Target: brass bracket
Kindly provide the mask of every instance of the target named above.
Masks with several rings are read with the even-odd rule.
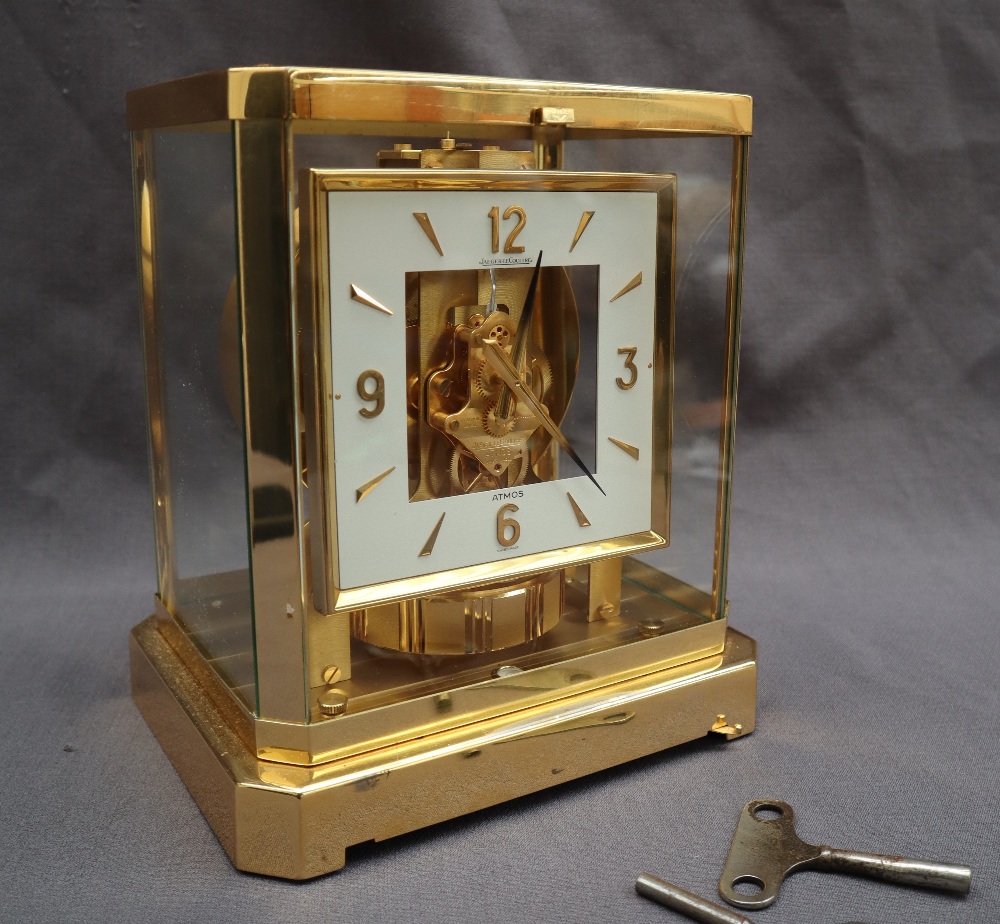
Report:
[[[719,714],[709,732],[723,737],[728,741],[743,736],[745,732],[743,725],[739,723],[730,724],[727,720],[725,714]]]
[[[567,127],[575,122],[575,112],[573,108],[550,107],[540,107],[533,110],[531,114],[533,145],[536,169],[563,169],[563,145]]]

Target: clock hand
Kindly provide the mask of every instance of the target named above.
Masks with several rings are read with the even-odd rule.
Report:
[[[533,309],[542,255],[540,250],[529,285],[512,347],[511,356],[512,362],[519,379],[530,332]],[[509,418],[513,412],[515,404],[513,392],[506,387],[501,396],[496,413],[497,419],[504,420]]]
[[[497,290],[495,268],[490,266],[489,270],[491,290],[490,296],[487,308],[487,318],[497,310],[496,296]]]
[[[484,338],[482,344],[485,351],[487,360],[511,391],[524,401],[544,427],[576,463],[594,485],[606,496],[605,492],[541,403],[521,378],[516,368],[497,341],[491,338]]]

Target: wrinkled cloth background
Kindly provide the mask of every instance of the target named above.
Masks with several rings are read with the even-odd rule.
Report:
[[[786,883],[766,922],[987,922],[999,918],[1000,746],[997,742],[1000,581],[1000,270],[1000,8],[994,1],[793,2],[492,0],[425,3],[288,0],[283,4],[5,0],[0,6],[0,385],[0,920],[7,922],[342,921],[664,922],[682,919],[633,895],[634,876],[646,869],[711,897],[743,802],[768,795],[795,805],[800,836],[813,842],[971,864],[974,890],[966,900],[842,877],[803,873]],[[343,872],[302,886],[239,874],[232,867],[128,697],[126,633],[150,611],[154,583],[124,90],[214,67],[261,63],[389,68],[747,92],[756,99],[745,275],[743,357],[729,584],[732,622],[761,643],[758,732],[726,746],[698,743],[391,842],[357,849]]]

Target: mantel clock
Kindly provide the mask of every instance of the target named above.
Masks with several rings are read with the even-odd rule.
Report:
[[[133,91],[126,102],[132,138],[158,575],[156,612],[131,633],[133,689],[139,707],[231,857],[240,869],[290,878],[312,877],[343,866],[347,846],[393,836],[706,735],[734,738],[754,728],[755,643],[727,626],[726,576],[750,99],[735,95],[386,72],[260,67],[210,73]]]

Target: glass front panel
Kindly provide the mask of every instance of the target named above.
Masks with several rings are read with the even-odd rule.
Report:
[[[147,349],[158,353],[147,369],[159,371],[159,381],[150,385],[151,401],[158,393],[160,405],[151,409],[163,457],[152,461],[154,473],[166,482],[156,488],[166,507],[162,514],[167,546],[160,582],[161,599],[222,678],[252,710],[256,699],[250,590],[239,323],[237,289],[232,138],[228,126],[224,129],[155,132],[149,157],[153,243],[154,330],[147,333]]]
[[[722,636],[701,633],[723,615],[731,369],[735,334],[732,299],[735,149],[733,137],[566,141],[562,172],[632,173],[671,177],[674,200],[647,233],[658,254],[653,268],[625,272],[636,260],[615,250],[609,235],[604,257],[568,251],[576,231],[600,240],[599,219],[586,231],[586,212],[607,216],[608,202],[578,203],[565,240],[536,235],[539,211],[518,201],[476,202],[467,214],[431,193],[393,209],[377,235],[355,214],[341,220],[325,200],[317,264],[300,294],[300,311],[311,314],[313,293],[326,300],[314,310],[334,329],[330,343],[318,337],[315,360],[330,394],[318,413],[328,429],[329,468],[308,474],[314,543],[317,518],[331,516],[328,561],[334,595],[351,584],[337,575],[345,547],[363,558],[407,559],[414,592],[407,601],[383,600],[350,608],[350,658],[341,658],[336,690],[349,698],[333,750],[361,749],[375,727],[389,740],[418,724],[427,731],[460,723],[483,713],[586,689],[612,672],[625,676],[719,652]],[[561,400],[536,394],[596,482],[638,455],[630,491],[614,483],[619,508],[641,503],[657,540],[626,554],[580,552],[588,528],[600,518],[601,498],[556,436],[541,425],[538,409],[521,409],[530,422],[523,469],[476,454],[473,443],[503,438],[504,414],[490,416],[493,401],[506,394],[501,362],[475,350],[477,321],[493,318],[496,334],[487,336],[511,355],[537,250],[545,250],[536,312],[560,317],[558,336],[535,329],[528,339],[537,356],[515,362],[525,383],[544,381],[554,360],[569,383]],[[297,182],[303,184],[304,169],[367,171],[399,141],[414,151],[381,158],[386,173],[419,167],[419,149],[439,149],[439,139],[324,136],[311,124],[308,134],[292,135]],[[455,570],[433,558],[463,538],[457,520],[469,546],[489,526],[497,560],[531,528],[549,531],[556,554],[550,571],[484,572],[476,587],[441,577]],[[648,437],[622,438],[608,420],[629,426],[628,399],[647,393]],[[539,521],[531,521],[532,504],[507,492],[565,481]],[[631,332],[629,292],[635,303],[655,299],[656,333]],[[488,257],[507,253],[525,265],[488,272]],[[422,355],[420,326],[431,304],[435,336]],[[377,517],[364,542],[350,540],[356,520]],[[436,511],[400,528],[406,506]],[[510,242],[515,205],[527,212],[527,224]],[[317,700],[327,686],[312,680],[313,720],[323,718]],[[493,147],[497,141],[462,137],[472,153]],[[641,246],[624,224],[618,236],[637,255]],[[500,151],[531,151],[528,139],[499,144]],[[311,190],[299,184],[296,199],[304,216]],[[329,660],[319,645],[308,654],[312,665]],[[554,198],[545,213],[569,222]],[[448,155],[436,152],[434,166],[448,168]],[[478,195],[471,170],[467,196]],[[532,682],[515,678],[530,669]]]

